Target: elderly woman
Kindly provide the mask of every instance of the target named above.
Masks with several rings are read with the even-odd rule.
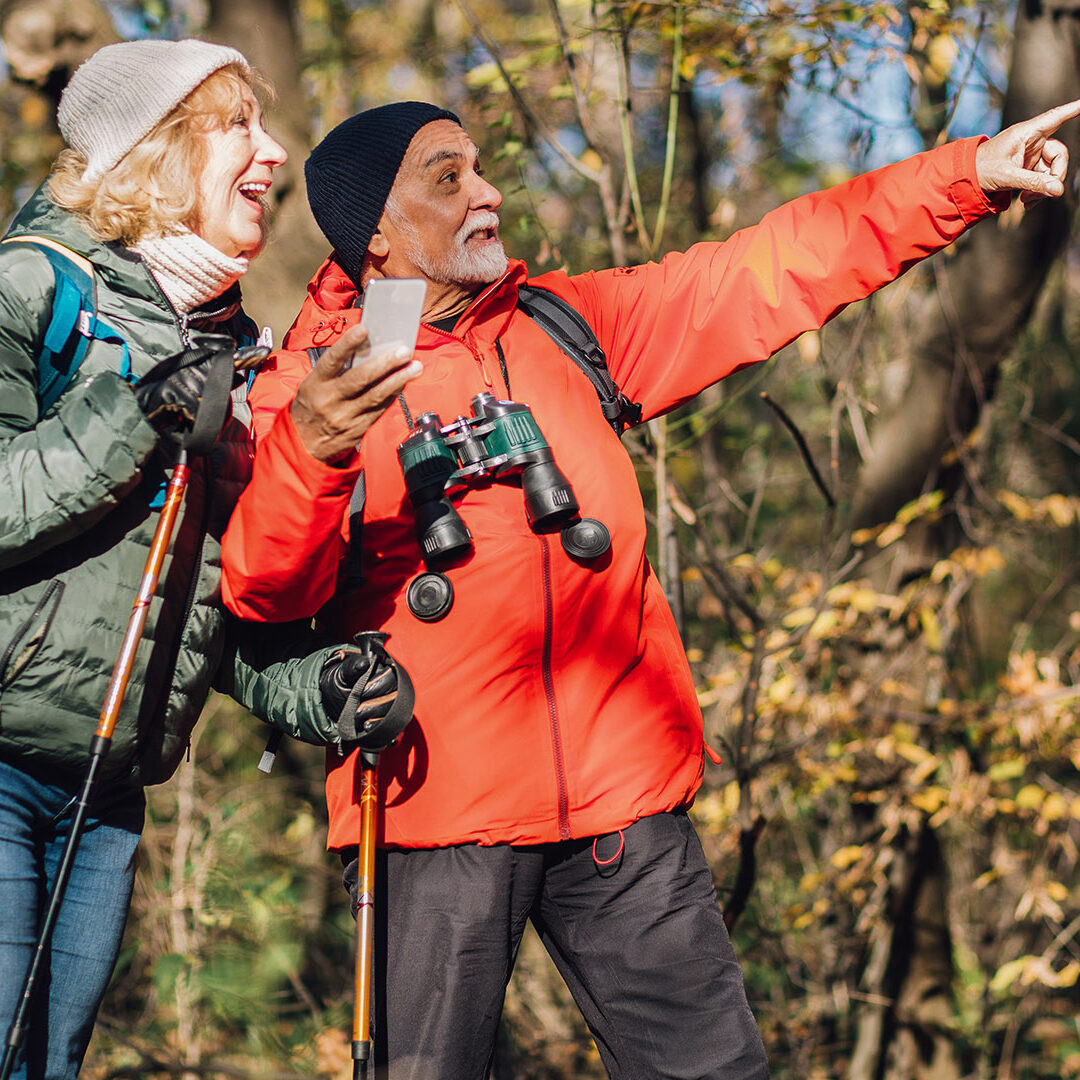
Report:
[[[263,84],[239,52],[217,45],[191,40],[126,42],[102,48],[76,71],[61,100],[57,119],[67,145],[48,180],[20,212],[0,248],[0,911],[0,1031],[8,1033],[88,758],[88,750],[156,525],[155,496],[170,465],[173,429],[197,410],[208,366],[196,364],[164,377],[146,374],[166,357],[254,342],[253,326],[242,310],[238,281],[264,243],[264,197],[287,153],[264,129],[259,97]],[[143,822],[143,785],[166,781],[180,761],[225,651],[225,624],[219,601],[219,539],[250,469],[251,445],[240,390],[211,453],[193,460],[191,479],[55,930],[45,978],[39,979],[16,1077],[76,1077],[115,960],[131,895],[135,851]],[[89,273],[95,297],[69,341],[58,319],[70,281]]]

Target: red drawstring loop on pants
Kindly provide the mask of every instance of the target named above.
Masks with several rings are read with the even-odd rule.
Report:
[[[614,854],[608,859],[600,859],[597,855],[597,844],[602,837],[596,837],[593,842],[592,849],[592,856],[595,864],[599,867],[609,866],[618,860],[623,852],[625,842],[623,832],[621,829],[617,831],[620,839],[618,848]]]

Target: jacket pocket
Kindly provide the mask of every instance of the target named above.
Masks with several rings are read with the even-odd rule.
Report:
[[[20,674],[33,659],[46,638],[64,591],[64,582],[59,579],[52,579],[47,584],[28,618],[19,626],[0,657],[0,693],[13,684]]]

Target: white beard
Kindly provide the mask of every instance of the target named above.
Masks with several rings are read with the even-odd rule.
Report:
[[[490,212],[476,215],[460,229],[454,240],[452,250],[443,257],[435,258],[422,248],[415,234],[410,235],[408,258],[431,281],[438,284],[463,285],[479,285],[494,282],[505,273],[508,262],[502,243],[484,245],[480,250],[470,251],[467,246],[468,237],[478,230],[498,227],[498,216]]]

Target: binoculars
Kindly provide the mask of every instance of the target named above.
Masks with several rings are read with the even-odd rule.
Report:
[[[477,479],[501,478],[520,474],[527,519],[533,530],[563,525],[577,514],[579,507],[570,483],[554,463],[553,455],[527,404],[499,400],[489,393],[481,393],[472,399],[473,416],[461,416],[445,426],[434,411],[419,415],[408,438],[396,449],[414,511],[416,532],[427,565],[457,557],[472,546],[471,534],[447,495],[464,488]]]

